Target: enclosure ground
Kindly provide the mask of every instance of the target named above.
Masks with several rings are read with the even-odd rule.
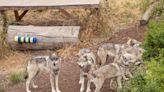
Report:
[[[66,58],[62,61],[60,75],[59,83],[61,91],[62,92],[79,92],[80,86],[78,83],[79,79],[79,68],[75,62],[75,61],[73,58],[74,55],[68,55],[70,59],[72,57],[72,60]],[[99,44],[93,44],[93,47],[98,48],[101,44],[109,42],[114,43],[124,43],[129,39],[127,38],[132,38],[136,39],[140,41],[143,41],[144,39],[144,35],[145,31],[144,27],[133,26],[126,29],[122,30],[121,30],[113,35],[107,40],[99,42]],[[12,67],[14,67],[18,66],[19,63],[22,64],[24,63],[20,61],[21,62],[17,62],[17,64],[13,64],[13,61],[7,60],[9,61],[2,60],[0,62],[5,62],[0,66],[5,66],[0,68],[0,85],[5,85],[4,88],[5,91],[3,92],[25,92],[25,81],[22,82],[17,84],[13,85],[12,84],[8,82],[8,76],[9,72],[6,70]],[[50,84],[49,79],[49,75],[46,73],[41,73],[36,79],[36,84],[40,85],[38,89],[32,89],[33,92],[51,92]],[[109,88],[109,80],[107,80],[103,86],[102,91],[103,92],[115,92],[115,91]],[[42,52],[32,52],[30,54],[39,54]],[[19,60],[19,58],[17,58],[21,56],[18,55],[18,57],[15,56],[16,60]],[[21,58],[25,58],[29,57],[28,55],[24,57]],[[92,89],[94,89],[94,86],[92,86]],[[7,68],[7,65],[10,65],[10,66],[8,66]],[[16,66],[11,66],[11,65],[14,65]],[[90,49],[92,47],[91,45]],[[76,48],[75,46],[74,48]]]

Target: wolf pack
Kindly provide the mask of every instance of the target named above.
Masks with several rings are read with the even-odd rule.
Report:
[[[81,48],[75,57],[76,57],[76,63],[79,67],[80,74],[80,78],[79,82],[80,86],[79,92],[91,92],[91,84],[92,82],[95,86],[94,92],[101,92],[101,89],[106,79],[110,79],[110,83],[109,86],[111,89],[113,85],[113,81],[116,81],[117,85],[117,89],[121,89],[122,87],[123,80],[128,80],[128,79],[133,77],[133,72],[139,65],[143,63],[142,56],[144,50],[141,46],[141,42],[138,41],[134,39],[130,39],[124,44],[104,43],[97,48],[97,53],[94,53],[91,49],[87,48]],[[41,71],[45,71],[49,73],[50,75],[50,80],[52,92],[61,92],[58,85],[60,69],[61,61],[62,59],[56,52],[51,55],[47,56],[36,56],[31,58],[28,62],[26,69],[26,77],[25,75],[26,83],[26,92],[31,92],[30,87],[30,83],[34,89],[39,87],[34,83],[34,79],[38,74]],[[108,59],[108,57],[112,57],[114,59],[109,63],[107,63]],[[85,86],[85,80],[87,80],[87,86]]]

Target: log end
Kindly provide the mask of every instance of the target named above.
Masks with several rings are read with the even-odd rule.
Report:
[[[140,26],[143,26],[148,24],[148,21],[144,20],[140,20]]]

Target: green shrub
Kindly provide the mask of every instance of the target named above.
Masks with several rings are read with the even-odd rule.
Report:
[[[164,67],[163,69],[164,63],[164,49],[161,49],[160,52],[160,54],[156,57],[152,59],[148,62],[145,62],[145,64],[146,70],[142,69],[142,71],[137,71],[139,72],[135,73],[134,77],[125,83],[124,87],[118,92],[163,92],[164,86]]]
[[[163,48],[164,48],[164,22],[153,21],[152,20],[148,26],[148,30],[147,34],[145,38],[144,45],[144,49],[146,50],[143,56],[145,58],[143,59],[149,60],[151,60],[149,59],[157,56],[158,56],[159,52],[160,49]]]
[[[140,73],[136,73],[133,78],[128,81],[126,81],[123,87],[124,88],[118,91],[121,92],[144,92],[144,88],[145,90],[144,85],[146,85],[146,81],[144,77],[145,76]]]
[[[10,82],[14,84],[18,83],[23,80],[22,73],[15,72],[11,73],[11,75],[9,77]]]

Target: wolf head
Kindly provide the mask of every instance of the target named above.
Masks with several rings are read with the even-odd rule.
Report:
[[[129,38],[129,40],[127,42],[128,45],[134,47],[140,47],[141,46],[141,42],[131,38]]]
[[[95,56],[91,50],[87,48],[84,48],[79,50],[77,64],[78,64],[80,68],[85,68],[89,66],[90,66],[95,63]]]
[[[55,53],[51,54],[49,57],[51,65],[51,67],[55,67],[58,66],[61,61],[61,58],[57,55],[56,51]]]
[[[142,57],[130,54],[127,53],[121,56],[121,57],[123,61],[122,62],[126,65],[131,65],[129,64],[134,65],[141,65],[139,64],[143,63]]]

